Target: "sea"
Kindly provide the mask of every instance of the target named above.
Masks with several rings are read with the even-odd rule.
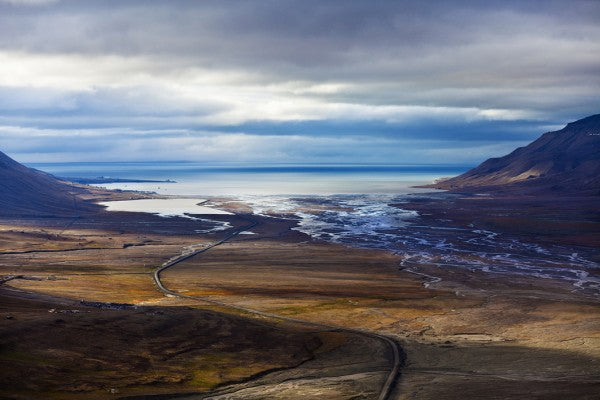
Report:
[[[279,218],[290,218],[298,221],[298,230],[316,239],[357,247],[384,249],[400,254],[403,268],[419,273],[413,266],[426,263],[441,268],[459,268],[506,276],[519,276],[566,281],[572,284],[573,290],[600,295],[600,265],[594,261],[594,249],[556,244],[543,244],[531,242],[516,234],[489,231],[476,226],[459,227],[442,220],[425,222],[415,211],[402,209],[401,203],[416,197],[444,196],[436,190],[415,188],[441,178],[458,175],[470,169],[472,165],[452,165],[276,164],[169,162],[117,162],[113,163],[30,163],[29,166],[63,178],[94,178],[144,180],[154,180],[162,182],[122,182],[97,184],[105,188],[156,192],[160,194],[213,199],[212,204],[218,208],[219,198],[241,201],[251,207],[254,213]],[[440,278],[428,275],[428,284],[435,284]],[[215,222],[215,231],[228,227],[221,222]],[[152,212],[168,216],[170,213],[148,208]],[[190,216],[178,206],[180,216]]]
[[[101,185],[110,188],[151,191],[162,194],[200,196],[279,195],[322,195],[375,193],[380,194],[406,193],[411,191],[411,186],[429,183],[438,178],[460,174],[473,166],[467,165],[394,165],[330,164],[281,164],[229,163],[211,164],[192,162],[138,162],[80,163],[31,163],[26,165],[60,177],[93,178],[100,177],[122,179],[176,181],[172,182],[118,183]]]

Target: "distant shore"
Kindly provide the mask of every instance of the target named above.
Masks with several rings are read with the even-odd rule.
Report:
[[[133,178],[130,179],[126,178],[99,177],[93,178],[64,177],[63,177],[59,177],[60,180],[77,183],[84,184],[92,184],[115,183],[178,183],[175,181],[169,179],[165,180],[137,179]]]

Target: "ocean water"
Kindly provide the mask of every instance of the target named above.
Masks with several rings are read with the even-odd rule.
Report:
[[[420,273],[414,268],[423,262],[441,268],[460,268],[506,276],[525,276],[540,279],[556,279],[570,282],[575,290],[583,290],[589,293],[600,294],[600,265],[592,260],[595,249],[534,243],[515,235],[479,229],[475,227],[451,227],[444,220],[424,222],[416,212],[402,209],[400,205],[409,197],[430,195],[431,189],[416,189],[411,186],[429,183],[441,177],[457,175],[469,169],[469,166],[444,165],[362,165],[340,164],[318,165],[264,164],[207,164],[187,163],[91,163],[29,164],[33,167],[62,177],[173,180],[177,182],[118,183],[97,185],[110,188],[151,191],[163,194],[194,197],[212,197],[211,206],[218,209],[220,197],[238,200],[250,206],[254,213],[280,218],[298,219],[298,230],[316,239],[358,247],[386,249],[401,255],[405,269]],[[215,230],[226,229],[228,225],[215,221]],[[430,275],[431,282],[436,282],[438,278]],[[157,212],[148,208],[147,212]]]
[[[381,193],[395,194],[415,191],[409,187],[432,182],[435,178],[458,175],[471,167],[464,165],[381,165],[335,164],[304,165],[292,164],[249,164],[231,163],[211,164],[188,162],[135,162],[131,163],[32,163],[27,165],[61,177],[91,178],[104,177],[124,179],[172,180],[177,183],[120,183],[98,185],[102,187],[152,191],[162,194],[202,196],[279,195],[314,195]]]

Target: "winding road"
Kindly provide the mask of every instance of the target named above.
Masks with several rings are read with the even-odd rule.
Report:
[[[211,244],[195,250],[182,253],[180,256],[173,258],[163,264],[154,271],[153,278],[159,290],[166,295],[186,299],[200,301],[252,314],[263,317],[330,330],[357,334],[379,340],[385,343],[393,354],[393,362],[387,377],[378,395],[377,400],[385,400],[389,399],[395,383],[400,373],[400,369],[403,363],[403,353],[399,345],[394,338],[370,331],[343,327],[307,321],[248,308],[198,296],[192,296],[181,294],[166,287],[161,280],[161,273],[168,269],[173,267],[182,262],[198,255],[206,252],[229,241],[245,231],[249,231],[261,223],[258,220],[250,215],[243,215],[236,214],[237,216],[247,220],[249,224],[231,232],[222,239]]]

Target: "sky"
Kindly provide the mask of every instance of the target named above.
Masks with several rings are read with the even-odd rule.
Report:
[[[600,112],[600,1],[431,1],[273,0],[269,1],[41,0],[0,0],[0,150],[23,162],[136,161],[261,162],[310,163],[475,164],[493,156],[499,156],[569,122]]]

